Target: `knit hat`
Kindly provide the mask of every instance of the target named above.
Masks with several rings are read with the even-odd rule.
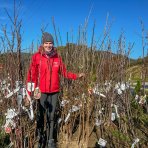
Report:
[[[51,34],[47,33],[48,32],[44,32],[42,36],[42,44],[44,44],[46,42],[52,42],[54,45],[54,40]]]

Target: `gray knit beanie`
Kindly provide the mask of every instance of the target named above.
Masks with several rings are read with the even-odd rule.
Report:
[[[54,45],[54,40],[51,34],[47,33],[48,32],[44,32],[42,36],[42,44],[44,44],[46,42],[52,42]]]

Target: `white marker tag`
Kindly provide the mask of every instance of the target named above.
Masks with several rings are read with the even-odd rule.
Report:
[[[31,82],[28,82],[27,85],[27,90],[30,92],[34,91],[35,87],[35,83]]]
[[[15,117],[16,115],[17,117],[17,112],[16,114],[15,109],[8,109],[6,115],[6,119],[11,119]]]
[[[96,120],[95,125],[98,126],[100,126],[102,123],[102,121],[97,119]]]
[[[100,138],[98,142],[99,145],[103,147],[105,147],[107,142],[107,141],[101,138]]]
[[[64,121],[65,122],[67,122],[68,118],[69,120],[70,114],[69,112]]]
[[[61,107],[63,107],[68,103],[70,102],[67,100],[62,100],[60,104]]]
[[[134,148],[137,143],[138,143],[140,139],[136,138],[134,142],[131,147],[132,148]]]
[[[75,112],[79,110],[80,109],[80,105],[78,106],[73,105],[71,109],[70,108],[69,112]]]
[[[58,120],[58,124],[60,124],[62,120],[60,117]]]
[[[114,121],[116,116],[116,113],[112,113],[111,116],[111,120]]]
[[[9,98],[10,97],[15,93],[19,91],[20,87],[17,88],[11,92],[7,95],[6,94],[5,98]]]

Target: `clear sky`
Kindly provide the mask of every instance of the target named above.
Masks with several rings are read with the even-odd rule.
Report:
[[[99,39],[103,31],[104,27],[106,23],[106,17],[109,13],[109,23],[113,22],[112,23],[110,34],[111,40],[112,42],[117,41],[122,30],[123,31],[126,39],[126,44],[131,43],[135,43],[131,53],[130,57],[137,58],[142,55],[142,54],[141,31],[140,18],[143,21],[145,30],[148,32],[148,0],[21,0],[20,17],[23,20],[22,25],[23,39],[22,48],[28,48],[33,40],[35,42],[40,41],[41,35],[41,27],[48,25],[46,31],[54,34],[54,31],[52,21],[53,16],[57,30],[59,29],[62,39],[63,46],[66,42],[67,36],[67,32],[73,32],[74,36],[74,43],[77,43],[78,29],[80,25],[84,25],[85,20],[89,15],[88,30],[88,45],[91,39],[92,31],[94,20],[96,21],[95,36],[96,39]],[[0,0],[0,24],[6,24],[10,27],[10,22],[3,8],[6,8],[10,14],[12,14],[13,6],[13,0]],[[20,0],[16,0],[17,4]],[[89,16],[90,9],[92,11]],[[2,33],[0,30],[0,36]],[[147,52],[145,49],[145,53]]]

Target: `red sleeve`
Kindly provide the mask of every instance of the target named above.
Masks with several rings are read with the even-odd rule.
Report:
[[[61,57],[60,60],[60,71],[62,75],[66,78],[76,80],[78,76],[77,75],[77,74],[71,72],[67,72],[65,65],[62,61]]]
[[[38,67],[36,61],[36,55],[33,55],[32,57],[30,66],[28,71],[27,78],[27,83],[30,82],[36,83],[35,84],[35,88],[37,84],[38,71]]]

